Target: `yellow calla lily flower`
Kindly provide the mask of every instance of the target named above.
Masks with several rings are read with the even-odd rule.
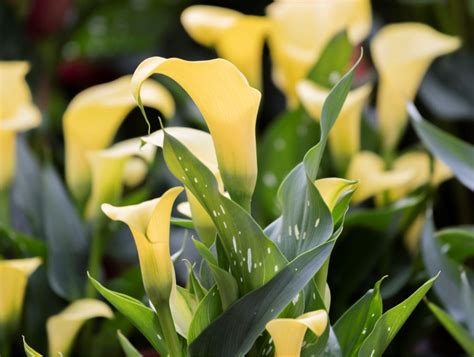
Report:
[[[388,196],[391,201],[395,201],[406,196],[411,192],[429,182],[434,186],[436,186],[454,176],[451,171],[442,161],[435,159],[433,165],[433,173],[431,178],[431,161],[429,155],[424,152],[410,152],[402,155],[393,162],[393,170],[413,170],[414,174],[412,180],[405,185],[395,187],[389,191]]]
[[[347,174],[347,178],[351,180],[359,180],[359,185],[352,198],[353,203],[358,203],[375,195],[390,189],[406,185],[415,177],[415,172],[411,169],[385,170],[385,163],[381,157],[374,153],[366,151],[362,151],[354,156],[349,166]]]
[[[271,53],[274,64],[274,80],[277,85],[286,95],[290,106],[295,106],[298,102],[296,87],[297,83],[304,78],[312,66],[316,63],[324,48],[332,38],[339,32],[346,29],[353,44],[358,44],[369,34],[371,26],[371,8],[369,0],[349,0],[341,1],[315,0],[311,1],[276,1],[267,7],[267,14],[272,20],[272,28],[269,43]]]
[[[248,82],[235,66],[226,60],[220,59],[193,62],[174,58],[166,59],[159,57],[152,57],[142,62],[135,71],[132,80],[132,92],[140,106],[142,102],[140,95],[141,87],[144,80],[154,74],[162,74],[169,77],[178,83],[191,97],[202,114],[209,128],[214,144],[219,165],[219,170],[226,188],[233,199],[248,208],[256,182],[257,172],[255,126],[261,95],[259,91],[249,86]]]
[[[264,42],[269,31],[270,25],[268,19],[258,16],[248,16],[233,10],[219,7],[202,5],[195,5],[184,10],[181,16],[181,21],[184,27],[191,37],[197,42],[206,46],[215,48],[218,56],[228,60],[237,66],[249,81],[251,85],[257,88],[261,88],[262,74],[262,57]]]
[[[371,43],[371,51],[374,63],[380,77],[377,96],[377,111],[380,129],[385,149],[390,151],[396,146],[405,128],[407,120],[406,103],[413,100],[423,77],[433,60],[437,57],[454,51],[460,47],[460,40],[455,37],[445,35],[424,24],[418,23],[400,23],[386,26],[379,31]]]
[[[140,165],[137,171],[133,171],[135,167],[126,166],[132,160],[138,160],[145,166],[144,162],[150,163],[155,155],[156,149],[153,145],[145,145],[142,147],[140,138],[135,138],[120,142],[107,149],[95,152],[90,152],[88,156],[92,173],[92,187],[91,194],[88,200],[85,213],[86,217],[90,219],[97,215],[100,210],[100,204],[107,202],[117,202],[121,195],[124,181],[131,176],[133,182],[140,182],[146,174],[146,170],[144,171]]]
[[[195,129],[182,127],[170,127],[166,129],[167,133],[171,135],[180,141],[198,159],[215,175],[220,187],[223,191],[223,186],[218,169],[218,165],[213,142],[210,134],[206,132]],[[213,244],[216,236],[216,230],[211,218],[193,194],[186,188],[186,194],[188,198],[188,202],[182,202],[177,207],[179,212],[193,219],[194,226],[200,238],[208,247]],[[142,138],[143,141],[161,148],[163,147],[164,135],[163,130],[158,130],[150,135]]]
[[[372,90],[372,85],[366,84],[349,92],[348,96],[334,125],[329,134],[329,146],[336,166],[342,173],[346,170],[351,158],[360,150],[360,129],[362,112]],[[300,99],[304,107],[313,119],[319,121],[321,114],[324,102],[330,91],[308,80],[304,80],[298,83],[297,90]]]
[[[135,205],[120,207],[116,207],[109,204],[102,204],[102,211],[112,220],[121,221],[128,225],[133,235],[139,256],[141,272],[144,286],[148,296],[155,306],[164,303],[168,303],[174,282],[174,270],[170,254],[169,236],[171,212],[173,204],[176,198],[182,191],[183,187],[174,187],[165,192],[161,197]]]
[[[346,194],[355,190],[358,185],[358,181],[354,181],[338,178],[323,178],[315,181],[315,185],[328,208],[332,212],[339,200],[343,198]]]
[[[0,343],[9,343],[8,336],[17,330],[21,314],[26,287],[29,277],[38,267],[42,262],[39,257],[32,258],[5,260],[0,260],[0,280],[1,284],[0,293]]]
[[[88,152],[102,150],[111,144],[118,129],[126,116],[136,104],[133,97],[130,93],[130,86],[131,76],[124,76],[114,81],[89,88],[81,92],[71,101],[64,114],[64,130],[66,157],[66,180],[71,191],[75,198],[81,201],[86,197],[89,188],[91,176],[91,169],[88,159]],[[145,81],[143,85],[143,105],[159,109],[166,119],[174,114],[174,102],[170,93],[161,85],[153,81]]]
[[[275,357],[299,357],[305,334],[308,328],[317,336],[321,336],[327,327],[328,321],[328,316],[326,310],[318,310],[312,312],[306,313],[295,319],[285,318],[271,320],[266,326],[267,331],[270,333],[275,347]]]
[[[0,85],[0,192],[9,187],[14,177],[16,157],[16,132],[23,131],[39,126],[41,120],[41,116],[39,111],[32,101],[31,93],[25,78],[26,73],[30,70],[27,62],[16,61],[8,62],[0,61],[0,80],[4,85]]]
[[[51,316],[47,322],[47,329],[49,348],[49,355],[54,356],[59,355],[64,356],[68,356],[75,338],[80,329],[87,320],[98,317],[113,318],[113,313],[108,305],[101,301],[93,299],[82,299],[73,302],[58,314]]]

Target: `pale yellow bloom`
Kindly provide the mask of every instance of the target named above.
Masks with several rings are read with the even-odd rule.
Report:
[[[26,62],[6,62],[0,61],[0,102],[0,191],[11,185],[14,176],[16,157],[16,132],[23,131],[36,127],[40,124],[41,116],[39,111],[32,101],[31,93],[25,78],[25,76],[29,70],[29,64]]]
[[[145,145],[141,147],[141,138],[135,138],[120,142],[106,149],[88,154],[88,158],[90,163],[92,178],[92,188],[90,196],[87,202],[85,214],[87,218],[91,219],[97,215],[100,210],[100,204],[108,202],[116,203],[120,198],[122,191],[123,183],[127,181],[131,183],[141,182],[147,172],[146,169],[154,157],[157,148],[152,145]],[[137,166],[134,163],[132,167],[128,164],[137,161],[142,165]]]
[[[347,178],[351,180],[359,180],[359,185],[352,198],[353,203],[358,203],[375,195],[396,187],[400,187],[408,184],[414,178],[415,173],[412,169],[386,170],[384,160],[373,152],[363,151],[353,157],[348,169]]]
[[[107,216],[113,220],[125,222],[128,225],[133,235],[138,252],[143,283],[148,296],[154,304],[161,303],[168,303],[174,284],[174,270],[170,254],[170,222],[172,206],[176,198],[182,191],[183,187],[174,187],[165,192],[161,197],[135,205],[116,207],[109,204],[103,204],[102,209]]]
[[[306,313],[295,319],[285,318],[274,319],[267,323],[266,328],[272,338],[275,348],[275,357],[299,357],[305,334],[308,328],[317,336],[321,336],[327,327],[328,321],[328,317],[326,311],[322,310],[318,310],[312,312]]]
[[[286,94],[289,103],[292,107],[298,103],[296,88],[297,83],[306,76],[308,72],[318,59],[327,44],[340,31],[347,30],[352,44],[358,44],[369,34],[372,22],[370,0],[313,0],[311,1],[276,1],[267,7],[267,13],[272,22],[272,26],[269,44],[274,65],[274,80],[278,87]]]
[[[92,318],[103,317],[111,319],[114,314],[108,305],[101,301],[93,299],[81,299],[73,302],[58,314],[51,316],[47,322],[47,330],[50,356],[57,356],[58,354],[62,356],[68,356],[74,340],[80,329],[86,321]]]
[[[141,104],[140,89],[144,80],[156,73],[166,75],[178,83],[190,96],[202,114],[209,128],[213,141],[219,165],[219,169],[224,183],[232,198],[240,203],[249,204],[255,186],[257,173],[255,125],[261,96],[259,91],[251,87],[243,75],[228,61],[221,59],[191,62],[175,58],[166,59],[159,57],[152,57],[142,62],[136,70],[132,79],[132,91],[138,103]]]
[[[254,87],[261,88],[262,74],[262,57],[264,41],[269,31],[269,22],[266,18],[258,16],[248,16],[233,10],[219,7],[202,5],[195,5],[184,10],[181,16],[181,21],[185,29],[194,40],[203,45],[210,47],[214,47],[219,57],[226,59],[236,65]]]
[[[379,124],[385,150],[392,150],[397,144],[405,128],[407,120],[406,105],[408,101],[412,101],[427,70],[434,59],[439,56],[452,52],[459,48],[461,44],[458,38],[445,35],[424,24],[418,23],[401,23],[384,26],[377,34],[371,43],[371,51],[374,63],[380,77],[377,96],[377,109]]]
[[[130,84],[131,76],[124,76],[114,81],[89,88],[80,93],[71,101],[64,114],[64,130],[66,157],[66,180],[71,191],[77,200],[83,201],[87,195],[89,188],[91,176],[91,169],[88,159],[89,152],[105,149],[111,144],[118,129],[127,115],[136,105],[133,97],[130,93]],[[159,109],[166,119],[174,114],[174,102],[169,92],[161,85],[153,81],[145,81],[143,85],[143,105]]]
[[[347,194],[354,191],[358,187],[358,182],[339,178],[323,178],[315,181],[315,185],[324,201],[330,211],[333,211],[337,203]]]
[[[20,319],[27,282],[29,277],[38,267],[41,263],[41,259],[37,257],[33,258],[5,260],[0,260],[0,337],[5,336],[12,332],[16,331]]]
[[[351,159],[360,149],[361,144],[360,131],[362,111],[369,97],[372,90],[372,85],[366,83],[365,85],[353,90],[349,92],[339,115],[329,134],[329,145],[334,163],[341,173],[344,173]],[[304,107],[313,119],[319,121],[324,103],[329,93],[328,90],[308,80],[304,80],[298,83],[297,89],[299,97]]]

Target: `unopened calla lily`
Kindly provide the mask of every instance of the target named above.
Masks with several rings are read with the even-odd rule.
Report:
[[[358,185],[358,181],[354,181],[338,178],[330,177],[332,178],[327,178],[319,179],[315,181],[315,185],[328,208],[332,212],[338,202],[346,195],[355,191]]]
[[[152,57],[142,62],[135,71],[132,80],[132,92],[139,105],[142,105],[141,94],[142,83],[153,74],[163,74],[177,82],[190,96],[202,114],[211,133],[219,165],[219,170],[226,189],[234,200],[248,208],[255,187],[257,174],[256,147],[255,126],[261,95],[259,91],[249,86],[248,82],[235,66],[226,60],[220,59],[193,62],[174,58],[167,59],[159,57]]]
[[[332,129],[329,135],[329,144],[334,164],[343,175],[351,159],[360,149],[361,143],[360,132],[361,118],[363,109],[372,90],[371,84],[366,84],[350,92]],[[304,80],[298,83],[297,89],[299,97],[304,107],[308,112],[312,118],[319,121],[321,114],[324,102],[330,91],[308,80]]]
[[[14,176],[15,168],[16,146],[16,133],[36,127],[40,124],[41,116],[39,111],[32,101],[31,93],[25,78],[26,75],[29,70],[29,63],[21,61],[4,62],[0,60],[0,79],[2,83],[0,87],[0,191],[5,190],[11,183]]]
[[[91,194],[88,200],[85,213],[86,217],[90,219],[97,215],[100,210],[100,204],[107,202],[117,202],[121,194],[124,181],[128,178],[132,182],[140,182],[146,174],[146,170],[142,170],[142,166],[138,166],[138,171],[135,165],[127,168],[127,164],[133,160],[138,160],[144,165],[150,163],[156,153],[156,148],[152,145],[147,145],[141,146],[141,142],[140,138],[136,138],[120,142],[107,149],[95,152],[90,152],[88,156],[90,163],[92,178],[92,187]]]
[[[302,315],[295,319],[286,318],[282,318],[271,320],[266,326],[267,331],[270,333],[275,347],[275,357],[299,357],[305,334],[308,328],[317,336],[321,336],[327,327],[328,321],[327,311],[321,310],[316,310],[318,311],[309,312]]]
[[[276,1],[267,7],[267,15],[272,21],[271,34],[269,40],[269,44],[274,65],[273,77],[276,84],[286,95],[290,105],[295,106],[298,102],[296,87],[297,83],[304,78],[310,69],[316,62],[327,43],[340,31],[347,30],[352,44],[358,44],[369,34],[372,22],[370,0],[333,1],[319,0],[312,1]]]
[[[202,5],[196,5],[188,8],[181,14],[181,21],[185,29],[194,40],[203,45],[210,47],[214,47],[219,57],[226,59],[236,65],[248,79],[251,85],[257,88],[261,88],[262,74],[262,57],[264,41],[269,31],[270,24],[267,18],[256,16],[248,16],[233,10],[219,7]]]
[[[1,284],[0,293],[0,343],[8,343],[8,339],[11,333],[17,330],[21,315],[26,286],[30,275],[36,270],[41,263],[41,259],[35,256],[35,258],[0,260],[0,280]]]
[[[113,318],[113,313],[108,305],[101,301],[93,299],[81,299],[73,302],[58,314],[51,316],[47,322],[47,329],[49,348],[49,356],[56,356],[58,355],[67,357],[73,344],[74,340],[80,329],[87,320],[98,317]]]
[[[119,127],[129,112],[136,104],[133,97],[130,93],[130,84],[131,76],[124,76],[114,81],[89,88],[78,94],[68,106],[64,115],[64,129],[66,157],[66,181],[72,193],[77,200],[83,201],[88,193],[91,177],[91,168],[88,159],[89,152],[104,149],[111,144]],[[143,85],[143,105],[159,109],[166,119],[174,114],[174,102],[169,92],[161,85],[153,81],[145,81]]]
[[[454,51],[460,47],[460,39],[443,34],[424,24],[418,23],[400,23],[386,26],[379,31],[371,43],[371,50],[374,63],[380,77],[377,96],[377,111],[384,148],[389,151],[393,150],[397,144],[405,128],[407,120],[406,103],[413,100],[424,76],[433,60],[437,57]]]

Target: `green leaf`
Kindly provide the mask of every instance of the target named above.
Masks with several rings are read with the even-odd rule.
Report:
[[[474,355],[474,336],[470,335],[468,331],[465,329],[443,310],[436,305],[430,302],[426,302],[428,306],[438,320],[466,352],[470,355]]]
[[[465,318],[466,324],[469,332],[474,338],[474,291],[473,291],[465,270],[462,270],[460,274],[461,280],[461,297],[463,304],[466,317]]]
[[[237,301],[207,327],[194,341],[190,346],[189,351],[191,357],[202,356],[210,357],[219,356],[242,356],[248,352],[269,321],[277,317],[299,292],[304,288],[327,259],[331,252],[335,241],[330,241],[301,255],[287,265],[271,280],[261,287],[249,293]]]
[[[121,332],[122,331],[118,330],[117,333],[118,338],[126,357],[140,357],[142,356],[130,342]]]
[[[357,356],[357,353],[363,341],[372,331],[376,322],[382,314],[383,310],[382,299],[380,293],[380,286],[385,277],[384,277],[375,284],[374,289],[371,289],[344,313],[339,319],[334,326],[334,331],[340,344],[341,350],[344,356]]]
[[[426,221],[423,230],[421,240],[421,253],[426,270],[428,274],[432,275],[440,271],[441,273],[437,282],[434,286],[434,291],[449,313],[455,320],[461,322],[465,321],[466,315],[464,310],[464,306],[461,295],[461,280],[458,265],[443,253],[443,249],[440,243],[435,237],[435,229],[432,217],[432,213],[429,209],[426,214]]]
[[[427,281],[408,298],[404,301],[386,312],[378,319],[372,331],[365,340],[362,345],[359,352],[359,357],[375,357],[382,356],[383,353],[413,311],[431,287],[438,276],[435,276]]]
[[[88,259],[89,244],[86,238],[86,230],[59,177],[52,167],[46,167],[42,174],[42,204],[43,222],[48,250],[48,279],[53,290],[60,296],[70,301],[75,300],[83,296],[84,288],[86,284],[86,274]]]
[[[325,48],[317,62],[309,72],[307,78],[327,88],[331,88],[342,76],[348,69],[353,50],[352,46],[349,39],[346,31],[342,31],[334,36]]]
[[[190,345],[210,323],[216,319],[222,312],[222,303],[217,286],[214,286],[208,291],[206,295],[200,303],[195,313],[188,332],[188,345]]]
[[[47,250],[45,242],[41,240],[22,233],[20,232],[14,231],[0,224],[0,251],[3,255],[6,252],[12,252],[12,256],[19,257],[33,257],[38,256],[44,258],[46,257]]]
[[[206,261],[212,272],[217,285],[219,294],[222,302],[222,306],[223,310],[226,310],[228,306],[234,302],[238,297],[238,287],[237,283],[234,278],[230,272],[226,271],[219,267],[217,260],[213,255],[211,251],[207,248],[205,244],[193,238],[193,242],[198,252],[203,258]]]
[[[42,355],[36,351],[26,343],[26,340],[24,336],[22,336],[24,349],[25,353],[27,357],[42,357]]]
[[[194,266],[191,262],[186,259],[184,259],[184,261],[188,269],[187,289],[188,289],[190,293],[194,295],[196,297],[197,301],[201,301],[205,296],[207,294],[207,290],[203,287],[201,283],[197,278],[194,272]]]
[[[446,164],[453,172],[456,177],[467,187],[474,192],[474,159],[474,146],[461,140],[454,136],[438,128],[422,118],[413,103],[408,104],[408,110],[411,117],[411,122],[418,136],[431,153]]]
[[[440,243],[442,251],[446,253],[449,257],[460,264],[464,262],[467,258],[474,257],[474,231],[473,227],[455,227],[451,228],[447,228],[436,232],[436,237]]]
[[[119,311],[128,318],[133,325],[142,333],[156,350],[162,355],[167,355],[167,349],[163,339],[163,335],[157,315],[153,311],[153,310],[147,307],[139,301],[131,297],[108,289],[103,286],[89,275],[89,280],[100,294]]]
[[[272,278],[278,270],[286,264],[286,260],[279,250],[275,243],[268,239],[253,218],[240,206],[219,192],[217,182],[214,176],[205,165],[198,160],[187,148],[176,139],[165,132],[163,152],[166,163],[171,172],[191,191],[211,217],[215,226],[230,265],[232,274],[236,279],[241,293],[249,292],[261,286]]]

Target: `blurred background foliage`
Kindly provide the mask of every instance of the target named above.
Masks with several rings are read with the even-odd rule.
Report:
[[[28,133],[27,139],[36,156],[34,160],[52,164],[60,174],[64,172],[64,146],[62,134],[62,115],[69,101],[82,89],[132,73],[141,60],[151,56],[178,57],[193,60],[214,58],[216,54],[194,42],[185,32],[180,22],[180,14],[187,7],[198,3],[232,8],[247,14],[264,15],[268,1],[109,0],[3,0],[0,4],[0,59],[5,60],[28,60],[32,64],[28,78],[36,103],[44,114],[41,128]],[[374,32],[386,23],[413,21],[426,23],[444,33],[460,36],[463,42],[462,50],[436,60],[425,77],[416,102],[425,118],[430,118],[441,128],[469,142],[474,142],[474,0],[376,0],[372,2],[374,14]],[[412,258],[399,237],[402,229],[389,233],[387,227],[358,226],[357,216],[349,217],[344,233],[333,254],[329,280],[331,290],[339,292],[333,298],[333,312],[336,318],[384,274],[391,275],[383,289],[384,296],[397,302],[424,279],[421,258]],[[387,354],[393,356],[462,356],[462,351],[423,305],[400,332]],[[132,241],[125,229],[112,241],[104,264],[110,288],[138,297],[143,295]],[[435,216],[436,227],[473,224],[474,195],[456,180],[451,180],[438,189]],[[44,307],[44,311],[25,312],[31,343],[41,349],[45,317],[57,310],[61,300],[51,292],[41,290],[46,278],[44,273],[30,284],[29,290],[38,293],[36,303]],[[284,98],[271,81],[271,65],[266,47],[264,60],[264,98],[257,126],[262,134],[284,107]],[[177,100],[177,115],[172,125],[204,127],[200,115],[184,93],[172,83],[165,81]],[[129,199],[135,201],[156,195],[169,185],[172,175],[162,175],[165,168],[159,157],[142,190]],[[95,339],[110,342],[97,344],[96,355],[118,348],[114,333],[118,327],[126,334],[132,328],[121,316],[105,324]],[[146,134],[146,125],[138,110],[133,110],[117,135],[116,141]],[[367,76],[375,76],[370,60],[369,48],[365,46],[366,54],[361,72]],[[28,236],[14,238],[41,254],[45,247],[37,241],[32,248]],[[34,181],[35,169],[33,159],[26,153],[20,157],[20,165],[29,166]],[[418,141],[413,130],[409,128],[401,147],[407,147]],[[18,217],[14,218],[15,228],[22,232],[35,232]],[[272,213],[259,216],[262,225],[268,223],[272,218]],[[144,341],[137,333],[130,339],[139,347]],[[363,138],[365,147],[371,147],[370,134]],[[414,217],[401,217],[409,223]],[[374,114],[369,110],[364,114],[369,117]],[[174,233],[182,237],[183,231],[179,230]],[[474,262],[466,262],[473,268]]]

